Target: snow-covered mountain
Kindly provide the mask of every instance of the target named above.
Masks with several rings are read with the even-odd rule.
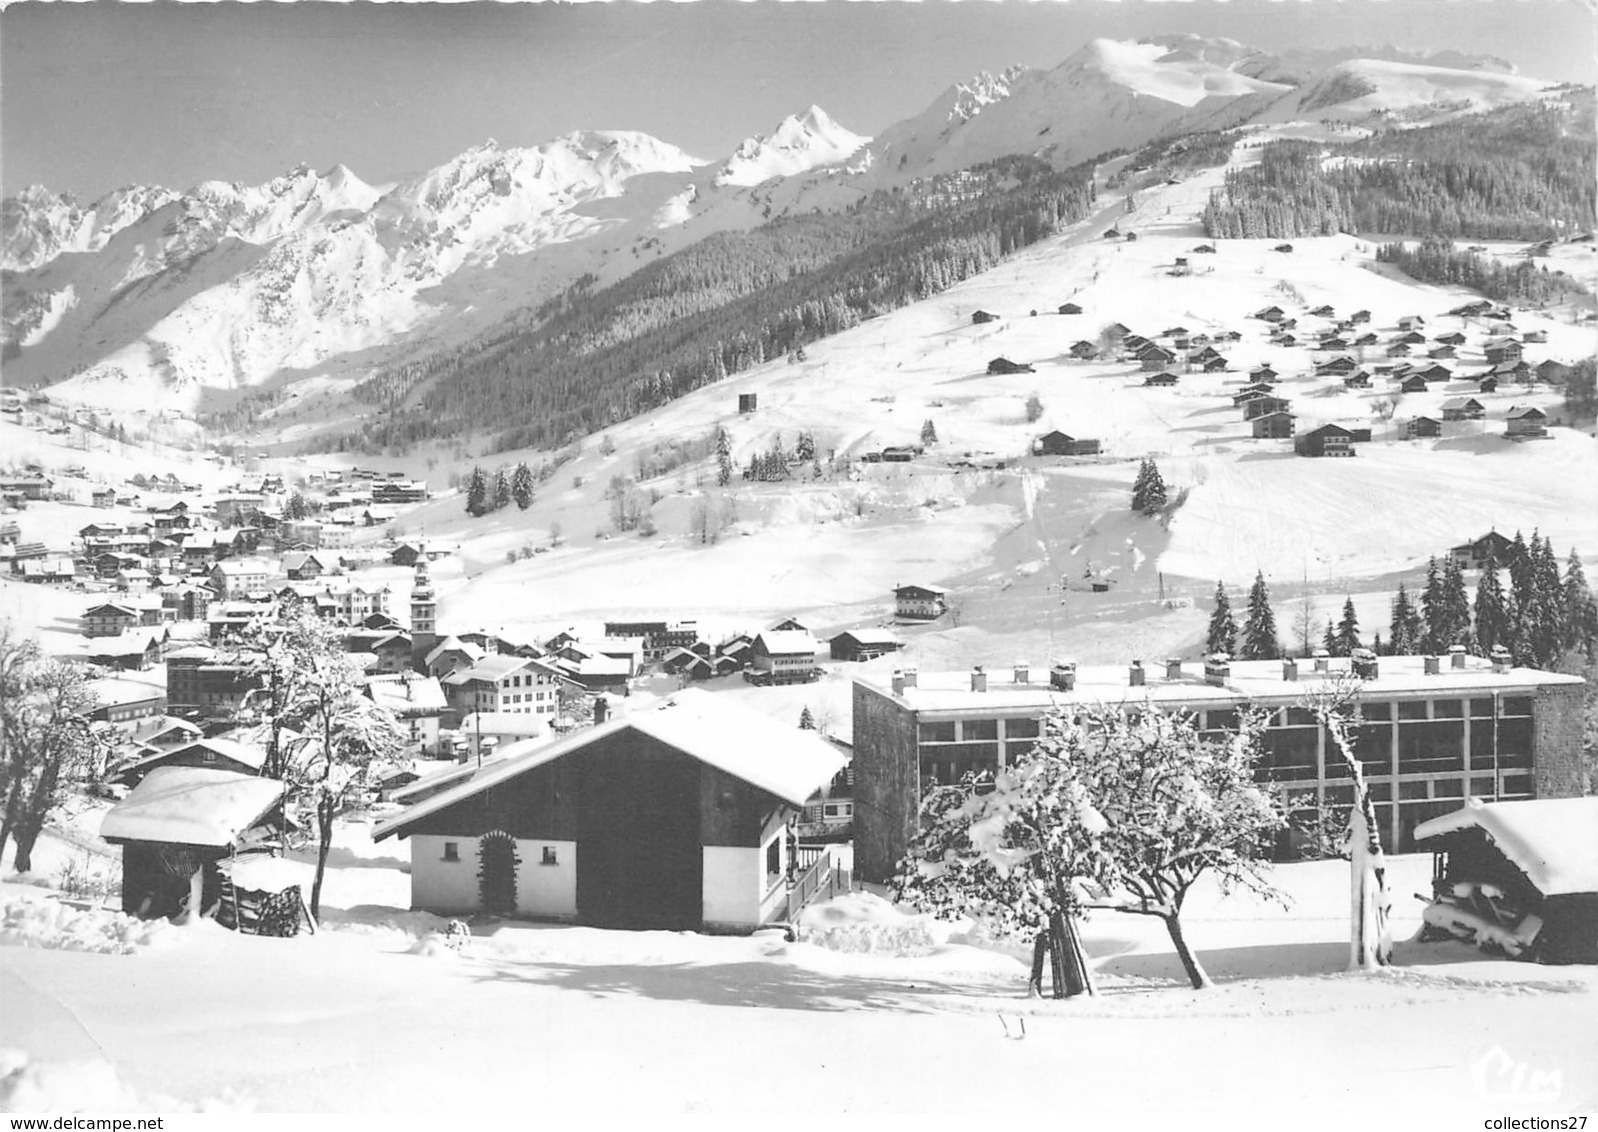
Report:
[[[706,163],[646,133],[584,130],[535,146],[511,149],[487,142],[409,180],[378,190],[341,165],[320,174],[304,165],[258,186],[209,181],[183,193],[156,187],[122,188],[87,206],[35,186],[4,202],[0,217],[0,268],[6,270],[3,335],[9,382],[55,384],[63,396],[115,407],[197,409],[219,395],[310,376],[357,381],[375,365],[417,356],[488,332],[586,272],[605,283],[711,232],[752,226],[787,208],[836,208],[866,192],[1016,154],[1032,154],[1060,167],[1190,131],[1302,118],[1398,116],[1411,120],[1538,97],[1547,84],[1507,73],[1501,60],[1470,56],[1412,56],[1386,48],[1267,54],[1230,39],[1170,36],[1138,42],[1092,41],[1051,70],[1014,67],[951,85],[922,112],[868,139],[850,132],[815,106],[744,142],[723,161]]]
[[[868,143],[871,139],[853,133],[838,124],[818,106],[813,105],[803,114],[786,117],[770,135],[750,137],[743,142],[717,174],[715,185],[753,186],[778,177],[787,177],[844,161]]]

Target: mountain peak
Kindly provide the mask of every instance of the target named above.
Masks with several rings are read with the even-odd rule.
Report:
[[[753,136],[744,140],[718,174],[715,183],[719,185],[752,186],[773,178],[789,176],[845,160],[868,143],[871,139],[853,133],[837,123],[820,106],[812,105],[802,113],[785,117],[771,134]]]

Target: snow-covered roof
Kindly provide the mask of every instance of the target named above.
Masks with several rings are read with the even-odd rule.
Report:
[[[1421,823],[1413,832],[1417,843],[1464,829],[1479,828],[1544,896],[1598,892],[1598,797],[1585,797],[1484,803],[1472,798],[1462,809]]]
[[[776,630],[762,632],[756,638],[756,649],[763,648],[768,655],[796,655],[813,654],[818,651],[819,643],[808,631],[796,630]]]
[[[534,713],[502,712],[483,712],[466,715],[457,729],[462,736],[473,736],[479,734],[486,736],[502,736],[506,735],[529,736],[538,735],[548,730],[548,723],[546,719]]]
[[[734,701],[695,688],[678,692],[669,699],[552,743],[530,741],[527,749],[488,767],[463,783],[426,800],[373,829],[374,841],[398,833],[422,818],[489,787],[581,750],[618,732],[631,728],[792,804],[801,805],[847,763],[838,749],[813,732],[788,726]]]
[[[445,711],[448,705],[442,688],[437,678],[416,676],[411,674],[381,674],[368,677],[367,686],[368,694],[373,701],[397,714],[413,714]]]
[[[221,847],[231,844],[281,801],[284,785],[281,781],[223,770],[188,767],[164,767],[155,769],[101,819],[100,837],[116,841],[153,841]]]
[[[833,640],[846,636],[863,645],[900,645],[900,639],[891,631],[883,628],[860,628],[845,631],[836,635]]]

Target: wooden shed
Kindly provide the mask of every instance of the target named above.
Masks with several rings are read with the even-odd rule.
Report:
[[[1295,450],[1301,455],[1309,457],[1349,457],[1354,455],[1352,433],[1347,428],[1334,424],[1326,424],[1295,438]]]
[[[373,839],[410,838],[412,907],[445,915],[476,913],[569,921],[607,928],[742,931],[788,919],[796,872],[788,844],[788,825],[815,791],[829,783],[846,762],[835,747],[818,736],[699,690],[685,690],[667,700],[560,740],[505,751],[495,763],[377,827]]]
[[[1097,439],[1075,438],[1058,430],[1053,430],[1039,437],[1033,444],[1034,453],[1038,455],[1062,455],[1066,456],[1095,455],[1100,454],[1101,442]]]
[[[1549,964],[1598,963],[1598,796],[1484,803],[1472,798],[1463,808],[1419,824],[1414,833],[1417,849],[1434,853],[1434,900],[1423,915],[1428,928],[1515,956]]]

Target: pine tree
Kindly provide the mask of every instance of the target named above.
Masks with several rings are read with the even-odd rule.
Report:
[[[466,495],[466,511],[471,516],[478,517],[486,513],[488,506],[488,483],[485,475],[480,467],[474,466],[468,484]]]
[[[1590,660],[1598,650],[1598,606],[1585,578],[1580,559],[1573,547],[1566,562],[1566,570],[1561,589],[1564,621],[1566,633],[1563,643],[1566,650],[1578,650]]]
[[[302,520],[307,518],[309,514],[309,505],[302,494],[297,491],[292,493],[285,507],[285,517],[292,520]]]
[[[1471,610],[1469,597],[1465,586],[1462,569],[1456,560],[1450,558],[1444,568],[1442,580],[1442,607],[1444,634],[1437,642],[1435,652],[1444,653],[1453,645],[1461,644],[1469,648],[1471,641]]]
[[[1131,508],[1135,512],[1144,513],[1151,466],[1152,461],[1145,457],[1141,462],[1132,487]]]
[[[1148,474],[1144,492],[1141,513],[1145,515],[1156,515],[1167,505],[1167,489],[1156,463],[1150,458],[1148,464]]]
[[[529,508],[534,496],[534,478],[531,470],[525,462],[521,462],[516,466],[512,480],[511,493],[519,509],[524,511]]]
[[[1270,605],[1268,588],[1260,570],[1250,591],[1242,635],[1240,654],[1241,659],[1258,660],[1278,659],[1281,654],[1274,615]]]
[[[1328,617],[1324,629],[1322,646],[1327,654],[1333,656],[1344,656],[1349,655],[1341,650],[1341,643],[1332,620]]]
[[[922,445],[929,447],[938,443],[938,435],[933,421],[930,419],[925,420],[921,428],[920,437]]]
[[[1237,629],[1228,598],[1222,583],[1218,581],[1215,593],[1215,602],[1207,633],[1206,646],[1206,655],[1221,653],[1230,656],[1236,652],[1237,644]]]
[[[718,471],[717,478],[718,485],[725,487],[731,481],[733,470],[733,462],[731,456],[730,438],[724,428],[718,427],[715,442],[715,447]]]
[[[1393,601],[1391,610],[1390,643],[1389,652],[1394,655],[1408,655],[1417,652],[1424,628],[1420,614],[1410,599],[1405,586],[1401,583],[1398,592]]]
[[[1420,607],[1423,629],[1417,644],[1425,653],[1436,653],[1439,649],[1439,642],[1446,637],[1446,627],[1444,623],[1444,601],[1441,578],[1436,557],[1431,557],[1428,561],[1425,586],[1420,599]]]
[[[807,730],[815,730],[815,724],[813,716],[809,707],[805,705],[802,710],[798,725],[800,729]]]
[[[1355,650],[1365,647],[1360,637],[1357,615],[1350,596],[1345,598],[1345,603],[1336,632],[1339,656],[1351,656]]]
[[[802,430],[796,439],[795,456],[796,461],[802,463],[809,463],[814,461],[816,453],[814,439],[811,433]]]
[[[1474,639],[1481,656],[1488,656],[1498,645],[1506,645],[1510,635],[1509,613],[1499,574],[1499,567],[1491,548],[1483,565],[1474,600]]]
[[[505,470],[502,466],[496,473],[494,482],[493,503],[493,508],[497,510],[507,506],[512,500],[510,481]]]

